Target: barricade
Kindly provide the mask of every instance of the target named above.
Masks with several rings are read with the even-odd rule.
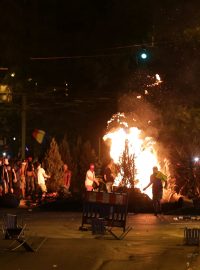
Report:
[[[95,219],[103,219],[104,223],[105,226],[114,227],[122,227],[125,233],[126,227],[127,210],[128,204],[128,194],[126,193],[116,193],[94,192],[86,192],[83,204],[82,224],[82,228],[85,224],[89,224],[91,225],[93,224]]]
[[[200,229],[198,228],[187,228],[187,226],[184,230],[184,243],[187,245],[199,245],[200,243]]]

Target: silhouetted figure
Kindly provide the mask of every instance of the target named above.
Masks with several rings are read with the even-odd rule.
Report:
[[[155,216],[156,214],[156,217],[158,213],[161,213],[161,201],[163,194],[163,184],[164,182],[166,188],[167,183],[167,178],[163,173],[159,171],[157,167],[153,167],[153,173],[150,177],[150,183],[142,190],[144,191],[150,186],[152,185],[153,203]]]
[[[32,159],[32,157],[28,157],[28,159],[26,169],[26,194],[28,195],[32,195],[32,194],[35,190],[35,186],[34,175],[35,177],[34,167]]]
[[[26,167],[27,165],[25,160],[21,163],[20,170],[20,187],[22,195],[23,200],[25,198],[26,182],[26,174],[25,176],[26,172]]]
[[[104,179],[106,183],[106,186],[107,192],[110,192],[108,193],[112,192],[112,189],[114,181],[114,176],[112,172],[113,161],[111,160],[105,169],[104,174]]]

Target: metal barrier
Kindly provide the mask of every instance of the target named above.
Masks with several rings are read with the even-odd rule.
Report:
[[[103,221],[105,226],[114,227],[122,227],[125,233],[126,227],[127,210],[128,204],[128,194],[126,193],[116,193],[94,192],[86,192],[83,205],[82,224],[82,228],[85,224],[89,224],[92,225],[96,219],[103,219]]]
[[[200,243],[200,229],[198,228],[185,228],[184,231],[184,243],[187,245],[199,245]]]
[[[96,218],[92,220],[92,233],[95,234],[104,235],[106,232],[105,222],[103,218]]]

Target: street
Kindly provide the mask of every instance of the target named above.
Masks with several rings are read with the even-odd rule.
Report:
[[[177,220],[177,218],[172,216],[167,216],[155,217],[151,214],[130,214],[128,217],[128,225],[133,228],[123,240],[117,241],[108,234],[103,237],[99,237],[92,235],[91,231],[79,231],[79,227],[81,223],[81,213],[59,212],[44,212],[37,210],[30,211],[19,209],[7,211],[12,213],[17,212],[24,217],[25,222],[27,225],[26,236],[32,241],[36,248],[40,246],[39,250],[34,253],[27,252],[22,248],[12,252],[4,250],[9,246],[10,240],[3,240],[3,234],[0,243],[1,252],[0,255],[0,263],[1,269],[25,270],[40,269],[50,270],[51,269],[68,269],[72,270],[76,269],[99,270],[116,270],[121,269],[125,270],[156,269],[200,269],[199,248],[194,246],[187,246],[183,245],[183,232],[185,227],[199,227],[200,221],[186,220]],[[122,229],[114,229],[116,234],[120,234]]]

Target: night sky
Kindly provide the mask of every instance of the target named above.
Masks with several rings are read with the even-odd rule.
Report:
[[[0,44],[0,65],[9,68],[8,74],[14,71],[16,75],[13,80],[9,79],[14,86],[14,94],[13,103],[5,108],[11,116],[8,121],[10,128],[7,132],[9,136],[15,132],[20,134],[20,119],[19,114],[20,94],[26,92],[28,99],[28,106],[27,133],[30,134],[34,128],[43,129],[53,136],[62,137],[66,132],[72,136],[81,135],[94,141],[101,136],[106,127],[106,122],[118,109],[118,98],[132,89],[126,85],[138,70],[144,69],[148,73],[159,72],[165,77],[167,87],[179,89],[184,92],[188,85],[198,88],[199,82],[195,80],[199,72],[196,63],[199,58],[198,49],[190,43],[189,48],[187,42],[190,37],[190,32],[195,29],[200,25],[200,1],[169,1],[97,0],[76,0],[72,1],[56,0],[0,0],[1,15],[0,22],[1,27]],[[144,46],[151,54],[151,58],[145,66],[137,61],[137,54]],[[1,119],[4,119],[5,110],[1,110]],[[184,83],[181,81],[184,75]],[[191,66],[194,72],[191,73]],[[135,87],[131,88],[135,91]]]

